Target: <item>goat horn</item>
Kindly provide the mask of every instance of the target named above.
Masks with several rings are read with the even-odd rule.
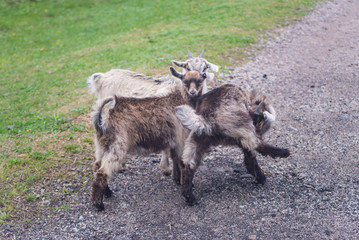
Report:
[[[246,100],[245,105],[247,110],[249,111],[250,110],[249,107],[248,100]]]
[[[199,57],[202,58],[204,58],[204,53],[205,51],[204,48]]]
[[[263,102],[260,102],[256,109],[255,113],[253,114],[257,115],[260,115],[260,110],[262,106]]]
[[[189,58],[193,58],[193,57],[190,51],[188,50],[187,49],[188,57]]]

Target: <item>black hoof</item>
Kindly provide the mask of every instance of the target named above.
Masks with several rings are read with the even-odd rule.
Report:
[[[100,211],[104,210],[104,204],[103,203],[97,204],[99,203],[94,203],[93,205],[95,209],[95,210]]]
[[[164,176],[170,176],[172,174],[172,170],[163,170],[162,172]]]
[[[257,170],[257,174],[256,179],[259,184],[264,184],[266,182],[266,178],[263,172],[259,170]]]
[[[194,206],[196,203],[196,199],[193,194],[189,195],[184,195],[186,203],[188,206]]]
[[[113,191],[107,186],[104,191],[103,193],[106,198],[110,198],[113,194]]]
[[[181,185],[181,183],[180,179],[177,179],[173,178],[173,179],[177,185]]]
[[[286,158],[290,156],[290,151],[287,149],[283,149],[282,155],[281,156],[282,158]]]
[[[264,185],[266,181],[266,177],[262,177],[264,178],[258,178],[256,179],[258,183]]]

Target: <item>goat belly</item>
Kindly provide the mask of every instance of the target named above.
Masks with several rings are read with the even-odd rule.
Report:
[[[168,141],[165,141],[165,139],[160,137],[156,137],[152,138],[142,139],[137,142],[136,141],[136,146],[129,152],[132,154],[147,155],[153,153],[158,153],[167,148],[169,145]]]

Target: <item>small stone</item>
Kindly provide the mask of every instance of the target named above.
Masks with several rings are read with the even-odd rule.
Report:
[[[257,238],[257,236],[255,235],[249,235],[248,238],[248,240],[256,240]]]
[[[49,205],[50,204],[50,200],[44,200],[40,202],[42,205]]]
[[[300,173],[298,176],[298,179],[301,180],[307,177],[306,176],[304,173]]]
[[[82,216],[80,216],[78,220],[81,222],[84,221],[84,217]]]
[[[254,177],[250,174],[244,174],[239,177],[241,178],[250,178]]]
[[[293,127],[294,126],[289,126],[290,131],[291,130],[297,131],[299,130]]]
[[[322,205],[320,205],[319,208],[321,210],[325,210],[326,208],[326,206]]]

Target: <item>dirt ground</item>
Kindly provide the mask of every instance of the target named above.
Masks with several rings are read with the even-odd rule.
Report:
[[[105,209],[102,213],[94,211],[89,201],[89,185],[76,197],[74,206],[68,211],[60,211],[43,217],[28,228],[8,226],[1,227],[0,238],[13,239],[239,239],[359,239],[359,127],[359,0],[334,0],[321,5],[311,14],[299,22],[278,31],[269,42],[264,40],[247,55],[251,60],[245,65],[234,69],[230,68],[219,76],[221,83],[234,83],[245,88],[261,90],[272,98],[277,112],[277,120],[266,136],[267,141],[278,146],[288,147],[292,154],[288,159],[275,159],[258,156],[259,162],[267,176],[267,182],[264,186],[256,184],[254,179],[247,174],[243,162],[243,155],[239,149],[216,146],[206,158],[194,177],[195,193],[199,203],[192,207],[187,206],[181,196],[181,189],[168,177],[162,175],[158,167],[159,155],[131,158],[126,166],[128,170],[113,179],[110,186],[115,192],[113,197],[105,200]]]

